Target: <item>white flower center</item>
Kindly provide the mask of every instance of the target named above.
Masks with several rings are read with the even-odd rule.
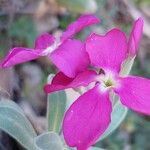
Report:
[[[100,88],[101,92],[104,92],[110,89],[119,85],[118,81],[116,80],[115,75],[111,72],[107,72],[104,74],[100,74],[97,78],[97,80],[100,84]]]

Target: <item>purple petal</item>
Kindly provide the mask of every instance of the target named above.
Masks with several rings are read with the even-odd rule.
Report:
[[[59,69],[61,71],[66,75],[69,77],[73,78],[74,77],[80,72],[84,71],[87,67],[89,64],[89,58],[87,52],[85,50],[85,46],[81,41],[77,40],[73,40],[69,39],[62,43],[56,50],[52,52],[50,56],[49,56],[52,61]]]
[[[45,33],[41,35],[36,39],[35,44],[35,49],[45,49],[50,46],[55,42],[55,38],[51,35],[49,33]]]
[[[81,86],[86,86],[90,83],[96,80],[97,75],[96,72],[92,71],[87,71],[83,72],[79,74],[74,78],[70,78],[66,76],[61,72],[60,72],[57,74],[56,75],[53,79],[51,84],[49,84],[45,85],[44,90],[47,94],[48,93],[56,91],[65,89],[70,88],[75,88]]]
[[[129,38],[128,45],[128,50],[130,54],[134,56],[135,55],[136,55],[140,40],[142,35],[143,29],[143,25],[144,23],[143,18],[140,18],[136,20],[134,24]]]
[[[113,70],[118,72],[120,71],[120,67],[123,61],[126,57],[127,53],[127,44],[126,37],[123,32],[117,29],[113,29],[106,34],[107,35],[101,36],[103,35],[92,34],[87,40],[86,45],[86,49],[88,53],[92,64],[96,66],[96,67],[100,67],[104,69],[108,69]]]
[[[5,57],[1,63],[1,67],[5,68],[6,67],[10,67],[15,65],[18,64],[32,60],[37,59],[39,57],[45,55],[42,52],[48,47],[53,44],[55,39],[54,38],[53,36],[47,33],[45,33],[43,34],[36,39],[35,44],[35,48],[33,49],[29,48],[17,47],[10,50],[9,54]]]
[[[115,91],[117,92],[121,99],[121,102],[128,107],[138,112],[145,113],[150,115],[150,81],[149,79],[133,76],[128,76],[130,77],[120,78],[120,88],[116,89]]]
[[[74,102],[66,113],[64,118],[63,125],[63,129],[64,137],[67,143],[70,147],[77,147],[78,150],[87,150],[88,147],[94,144],[99,137],[107,128],[110,122],[110,118],[112,109],[111,103],[109,99],[108,93],[102,94],[99,91],[98,85],[81,96]]]
[[[15,48],[13,48],[6,57],[2,60],[1,65],[2,68],[10,67],[15,65],[18,64],[32,60],[37,59],[39,56],[40,58],[41,52],[38,50],[31,49],[27,48],[17,47]]]
[[[63,41],[67,39],[72,37],[73,35],[74,37],[74,34],[87,27],[88,26],[92,25],[93,24],[99,23],[100,21],[96,16],[92,15],[82,15],[82,16],[78,18],[75,22],[72,23],[68,26],[66,31],[64,32],[63,33],[61,37],[62,42]]]

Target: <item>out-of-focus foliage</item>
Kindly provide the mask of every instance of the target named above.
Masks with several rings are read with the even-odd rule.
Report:
[[[148,0],[134,0],[136,4],[150,4],[150,1]]]
[[[5,16],[0,16],[0,35],[1,33],[0,40],[0,55],[1,57],[4,56],[12,46],[22,46],[32,47],[34,43],[35,37],[36,39],[37,34],[32,18],[33,17],[27,16],[17,16],[12,23],[8,17],[9,16],[4,15]]]
[[[86,4],[85,5],[85,0],[75,0],[77,1],[71,0],[57,0],[59,4],[63,5],[64,6],[72,12],[77,13],[95,13],[97,9],[97,4],[95,0],[86,0]]]
[[[10,35],[12,39],[16,39],[19,40],[19,43],[26,43],[24,44],[30,47],[32,47],[34,42],[37,35],[35,27],[33,23],[33,19],[32,21],[31,17],[25,16],[21,17],[15,18],[17,19],[13,22],[12,23],[9,28],[8,30],[9,34]]]
[[[132,74],[137,75],[141,75],[148,78],[150,77],[150,69],[149,68],[150,64],[150,60],[146,58],[145,59],[144,63],[143,61],[144,64],[141,63],[139,59],[135,60],[132,71],[131,72]]]
[[[59,24],[59,25],[61,29],[65,30],[68,25],[69,24],[77,18],[74,16],[64,16],[62,17],[61,17],[59,21],[60,21]]]

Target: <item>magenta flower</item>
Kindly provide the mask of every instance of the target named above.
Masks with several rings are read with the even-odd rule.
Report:
[[[107,128],[111,120],[112,105],[109,95],[112,91],[118,95],[123,105],[141,113],[150,114],[150,80],[140,77],[135,76],[131,76],[121,77],[119,74],[123,61],[127,58],[128,53],[130,53],[133,49],[128,50],[128,47],[133,48],[130,46],[132,42],[127,42],[126,37],[123,32],[117,29],[113,29],[103,36],[95,34],[89,36],[86,42],[86,49],[89,55],[90,59],[92,65],[99,68],[100,72],[97,73],[96,71],[88,70],[78,74],[75,78],[70,78],[66,76],[60,71],[53,79],[51,84],[47,84],[44,88],[45,92],[49,93],[52,92],[68,88],[74,88],[82,86],[87,86],[90,82],[95,83],[93,88],[86,92],[77,99],[71,106],[66,113],[64,118],[63,125],[63,129],[64,137],[67,143],[71,147],[75,147],[79,150],[87,150],[88,147],[95,143],[100,136]],[[134,25],[130,38],[134,44],[134,51],[138,44],[139,40],[136,39],[141,36],[141,32],[134,32],[139,29],[141,31],[142,25],[137,22],[136,21],[137,25]],[[142,21],[141,19],[138,21]]]
[[[35,42],[35,46],[32,50],[32,48],[28,48],[18,47],[11,49],[9,53],[6,57],[1,63],[1,67],[3,68],[12,66],[21,63],[36,59],[42,56],[48,56],[53,63],[65,74],[70,77],[74,77],[78,72],[82,71],[88,66],[89,62],[89,60],[85,51],[85,47],[84,43],[80,41],[75,39],[71,39],[74,35],[74,34],[78,32],[86,27],[99,22],[99,19],[92,15],[83,15],[78,19],[74,22],[69,25],[66,31],[62,33],[60,39],[56,39],[51,35],[47,33],[44,34],[38,37]]]
[[[131,56],[132,54],[132,56],[136,55],[138,48],[140,40],[142,35],[143,29],[143,20],[144,19],[140,18],[136,20],[133,26],[133,28],[130,35],[128,43],[128,50]]]

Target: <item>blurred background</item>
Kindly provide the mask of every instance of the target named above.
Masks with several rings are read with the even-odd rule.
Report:
[[[0,0],[0,59],[6,55],[10,48],[17,46],[28,47],[33,47],[35,39],[38,35],[44,32],[48,32],[58,37],[71,21],[73,21],[82,14],[89,13],[95,13],[101,20],[101,24],[95,25],[83,31],[77,35],[78,38],[83,39],[92,31],[99,33],[104,33],[114,27],[117,27],[126,32],[127,36],[129,36],[132,24],[137,17],[143,16],[145,21],[144,32],[140,47],[140,49],[132,70],[131,74],[137,75],[141,75],[146,77],[150,77],[150,0]],[[4,95],[12,99],[21,106],[39,134],[45,130],[46,96],[42,89],[43,86],[47,79],[48,74],[57,72],[56,68],[51,63],[47,58],[44,57],[33,61],[19,65],[12,68],[0,70],[0,95]],[[118,129],[108,138],[97,144],[108,150],[150,150],[150,117],[139,114],[129,111],[126,118]],[[7,134],[0,132],[0,150],[21,150],[22,148],[11,138]]]

